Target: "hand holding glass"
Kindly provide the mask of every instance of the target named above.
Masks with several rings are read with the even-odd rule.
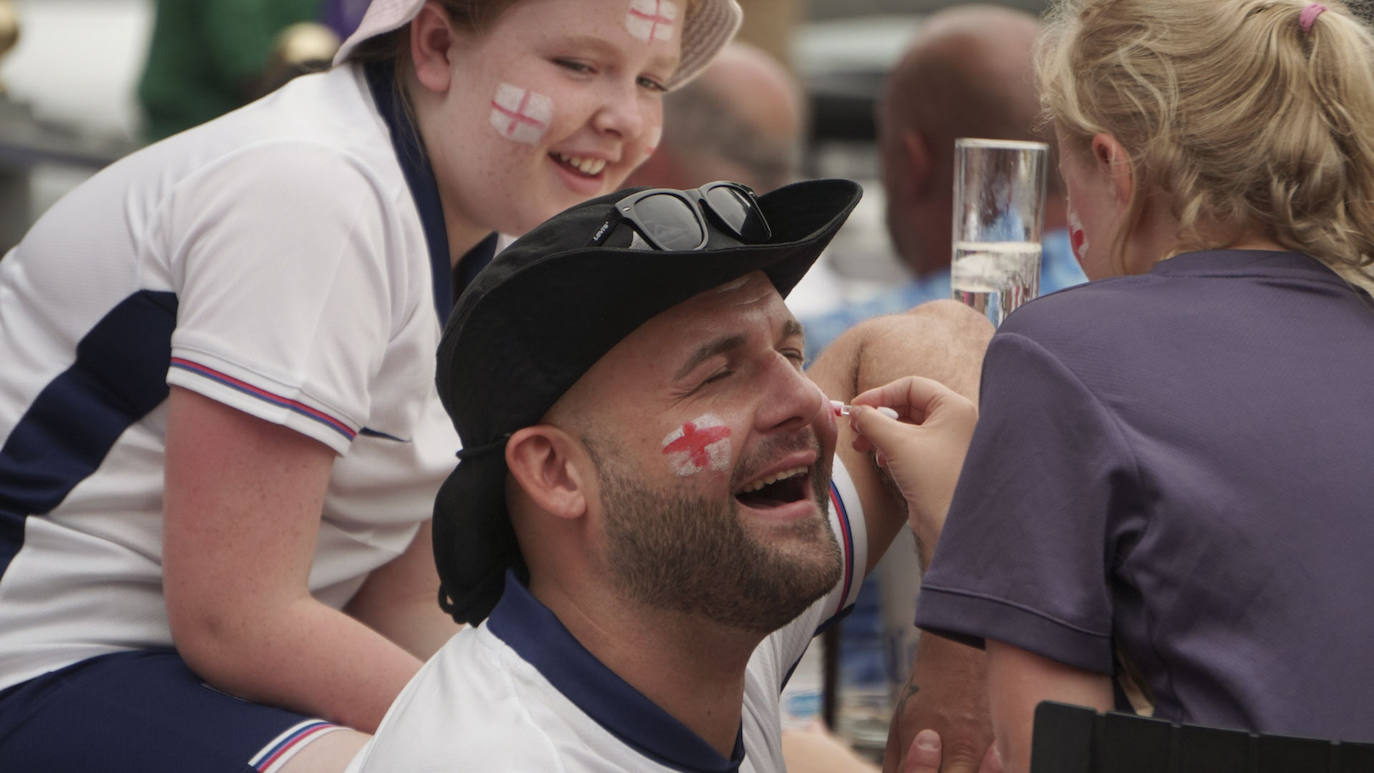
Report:
[[[1038,294],[1048,145],[1036,142],[960,138],[955,141],[953,248],[951,278],[953,297],[987,315],[992,324],[999,325],[1008,313]]]

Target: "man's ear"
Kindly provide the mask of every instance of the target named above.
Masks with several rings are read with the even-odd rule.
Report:
[[[410,52],[417,79],[425,88],[437,93],[445,93],[451,84],[452,76],[450,53],[456,41],[457,35],[451,19],[436,0],[427,0],[410,24]]]
[[[920,132],[909,127],[896,126],[884,129],[879,141],[880,155],[880,174],[885,197],[885,216],[891,242],[901,263],[914,274],[921,274],[941,265],[938,258],[929,255],[923,214],[931,209],[927,204],[931,187],[932,159],[927,141]]]
[[[1100,172],[1104,173],[1111,182],[1113,193],[1119,206],[1124,207],[1130,201],[1133,189],[1133,174],[1128,155],[1123,147],[1112,134],[1098,132],[1091,140],[1092,157]]]
[[[578,518],[586,512],[589,498],[586,473],[590,468],[581,464],[587,458],[579,443],[564,431],[550,425],[537,425],[516,430],[507,443],[505,453],[507,465],[511,475],[529,499],[542,510],[560,518]]]
[[[880,168],[883,185],[887,196],[889,211],[908,212],[917,207],[924,188],[928,186],[931,160],[926,141],[920,133],[907,127],[893,127],[891,135],[880,138]]]
[[[917,130],[909,128],[903,128],[898,136],[902,174],[914,197],[928,186],[931,173],[932,158],[926,138]]]

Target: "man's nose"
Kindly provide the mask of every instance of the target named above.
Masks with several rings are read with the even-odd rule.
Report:
[[[761,396],[760,423],[763,428],[788,428],[810,424],[828,402],[824,394],[808,376],[797,367],[793,361],[779,354],[769,365],[767,387]]]

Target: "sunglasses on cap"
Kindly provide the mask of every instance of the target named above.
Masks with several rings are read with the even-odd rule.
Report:
[[[726,181],[716,181],[691,190],[659,188],[641,191],[622,198],[614,205],[619,220],[609,220],[600,227],[591,244],[598,245],[604,242],[619,221],[629,224],[635,233],[629,248],[668,251],[688,251],[704,249],[709,242],[708,219],[718,229],[747,244],[765,243],[771,236],[771,231],[753,191],[742,184]]]

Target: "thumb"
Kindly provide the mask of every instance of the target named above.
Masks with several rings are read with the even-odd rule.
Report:
[[[926,729],[917,733],[903,763],[901,773],[939,773],[942,758],[940,737],[934,730]]]

